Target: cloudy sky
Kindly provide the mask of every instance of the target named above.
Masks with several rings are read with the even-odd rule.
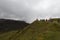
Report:
[[[0,18],[6,18],[18,20],[23,20],[27,22],[31,22],[37,18],[40,19],[44,19],[48,18],[46,19],[53,17],[60,17],[60,0],[0,0]]]

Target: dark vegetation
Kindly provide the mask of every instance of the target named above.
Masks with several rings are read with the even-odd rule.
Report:
[[[15,21],[11,23],[9,22],[9,19],[7,23],[6,22],[4,22],[6,25],[3,25],[5,28],[7,24],[9,24],[8,26],[11,27],[11,28],[8,29],[13,30],[13,31],[9,31],[2,34],[0,34],[0,40],[60,40],[60,18],[54,18],[49,20],[40,20],[40,21],[39,20],[36,20],[33,22],[34,23],[28,24],[26,26],[23,27],[22,26],[20,26],[20,29],[19,29],[19,26],[18,29],[16,28],[18,25],[22,25],[23,24],[24,25],[23,23],[25,23],[24,20],[22,24],[19,23],[19,21],[17,22],[17,26],[16,26],[16,22]],[[13,29],[11,29],[12,27],[15,27]],[[13,26],[9,26],[9,25],[13,25]],[[1,30],[5,30],[5,29],[1,29]],[[1,25],[2,23],[0,23]],[[17,29],[16,31],[15,29]],[[22,30],[20,31],[20,29]],[[2,21],[3,22],[3,21]],[[9,22],[9,23],[8,23]],[[14,23],[15,23],[15,24]],[[15,26],[14,25],[15,25]],[[21,29],[22,28],[22,29]],[[14,30],[13,29],[14,29]]]
[[[24,28],[28,25],[30,25],[24,21],[19,21],[7,19],[0,19],[0,32],[6,32],[16,30],[20,30]]]

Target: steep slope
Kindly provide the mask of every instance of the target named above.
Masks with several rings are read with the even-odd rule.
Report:
[[[15,40],[60,40],[60,23],[52,22],[47,22],[43,21],[45,22],[41,21],[37,21],[33,22],[29,27],[28,25],[28,28],[24,30],[21,34],[18,34],[20,35],[12,39]]]

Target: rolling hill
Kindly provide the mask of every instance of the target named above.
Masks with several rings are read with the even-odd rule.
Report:
[[[6,32],[16,30],[21,30],[22,29],[28,25],[30,25],[24,21],[20,21],[7,19],[0,19],[0,32]]]
[[[36,20],[32,23],[23,28],[20,32],[20,30],[15,30],[6,32],[2,34],[0,34],[0,40],[60,40],[60,21],[59,23],[60,19],[51,19],[49,20],[39,20],[41,21]]]
[[[9,40],[10,37],[11,39],[11,35],[13,37],[14,36],[22,30],[28,25],[30,25],[24,21],[20,21],[7,19],[0,19],[0,40]]]

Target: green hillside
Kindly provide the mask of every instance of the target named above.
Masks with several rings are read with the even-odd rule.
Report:
[[[24,30],[19,31],[19,30],[7,32],[2,34],[0,34],[0,40],[60,40],[60,22],[56,21],[58,20],[55,21],[55,20],[51,22],[50,20],[46,21],[43,20],[39,21],[37,20],[35,21],[23,29]]]
[[[24,21],[20,21],[7,19],[0,19],[0,40],[11,40],[14,36],[15,38],[15,35],[19,34],[21,30],[22,30],[28,25],[30,25]]]

